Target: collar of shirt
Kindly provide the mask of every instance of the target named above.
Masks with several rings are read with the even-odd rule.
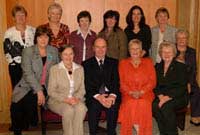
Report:
[[[101,59],[99,59],[99,58],[95,56],[96,59],[98,63],[99,66],[100,64],[100,60],[102,60],[102,65],[104,63],[105,57]]]
[[[80,28],[80,26],[77,31],[77,35],[81,34],[81,35],[84,39],[84,36]],[[92,35],[91,30],[89,28],[85,37],[87,37],[87,35]]]
[[[80,67],[79,65],[74,62],[72,64],[72,71],[73,71]],[[59,64],[59,68],[66,69],[64,70],[68,71],[63,62],[62,60]]]

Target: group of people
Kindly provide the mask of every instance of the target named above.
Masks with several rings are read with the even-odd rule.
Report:
[[[145,22],[145,17],[142,8],[136,5],[131,8],[128,13],[126,18],[127,26],[124,31],[119,26],[120,15],[118,11],[112,10],[107,10],[103,16],[103,29],[97,34],[89,28],[92,21],[91,14],[87,11],[81,11],[77,16],[78,29],[70,33],[68,26],[60,22],[62,14],[62,7],[57,3],[52,3],[48,9],[48,23],[38,26],[36,29],[26,24],[27,12],[23,6],[18,5],[13,8],[12,15],[15,21],[15,26],[11,27],[5,32],[4,45],[4,52],[9,64],[9,72],[13,88],[12,101],[10,109],[11,113],[11,125],[10,129],[13,130],[15,135],[21,135],[23,130],[32,126],[36,126],[38,121],[37,110],[37,105],[45,106],[52,111],[62,116],[63,135],[84,135],[83,123],[86,113],[88,114],[89,131],[91,135],[97,135],[98,121],[103,109],[106,114],[108,135],[116,135],[116,130],[117,122],[121,123],[120,132],[121,135],[131,135],[134,127],[138,135],[152,135],[152,116],[154,116],[158,124],[159,130],[161,135],[178,135],[176,123],[176,110],[186,107],[190,99],[191,107],[191,123],[197,126],[200,125],[200,92],[196,77],[196,51],[188,46],[189,34],[185,29],[178,29],[168,24],[169,14],[168,10],[162,7],[157,10],[155,16],[158,25],[151,29]]]

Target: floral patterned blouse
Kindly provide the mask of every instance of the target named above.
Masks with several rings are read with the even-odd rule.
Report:
[[[50,27],[49,23],[43,25],[41,26],[47,27],[48,31],[49,30],[51,37],[50,45],[51,45],[59,49],[62,45],[69,44],[69,39],[70,33],[69,29],[67,25],[61,23],[59,31],[56,37],[55,35],[54,35],[51,28]]]

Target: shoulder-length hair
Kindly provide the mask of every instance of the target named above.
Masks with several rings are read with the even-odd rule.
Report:
[[[109,10],[105,12],[103,18],[103,23],[104,25],[102,30],[101,31],[101,32],[107,29],[108,27],[106,21],[106,19],[111,18],[113,18],[114,17],[116,21],[115,25],[114,26],[113,30],[116,32],[117,29],[121,29],[119,26],[119,22],[120,16],[119,12],[114,10]]]
[[[49,44],[51,40],[51,36],[49,31],[48,28],[47,28],[43,26],[38,26],[36,29],[35,35],[34,38],[34,44],[37,44],[37,38],[42,35],[47,35],[49,38]]]
[[[134,23],[132,19],[133,10],[138,9],[140,11],[141,15],[141,19],[139,23],[139,27],[142,28],[145,24],[145,18],[144,13],[141,7],[137,5],[136,5],[132,7],[129,11],[126,17],[127,27],[127,28],[132,29],[134,29]]]

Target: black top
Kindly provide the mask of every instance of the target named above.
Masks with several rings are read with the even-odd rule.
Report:
[[[91,97],[92,99],[94,95],[99,94],[99,91],[103,83],[108,90],[109,90],[108,94],[111,93],[116,94],[117,96],[117,98],[118,102],[120,98],[119,88],[119,84],[118,65],[118,60],[109,57],[105,57],[103,67],[103,74],[98,63],[95,57],[93,57],[83,62],[84,71],[85,73],[85,79],[86,97],[86,102],[89,103],[90,103]]]
[[[124,30],[127,36],[128,40],[128,42],[133,39],[139,39],[142,43],[142,49],[146,51],[146,53],[144,57],[150,56],[149,55],[149,50],[151,46],[152,41],[150,40],[152,40],[151,37],[152,39],[150,27],[147,25],[143,25],[145,26],[139,29],[141,30],[137,33],[134,33],[133,30],[128,27],[124,28],[126,29]]]
[[[46,62],[46,58],[48,57],[45,56],[43,57],[42,58],[43,66],[44,66]]]
[[[164,74],[164,63],[163,61],[155,66],[156,70],[157,80],[157,85],[155,89],[154,90],[155,95],[157,96],[161,94],[166,95],[173,98],[175,100],[179,100],[179,102],[182,98],[182,101],[186,101],[187,103],[188,94],[187,90],[188,76],[187,66],[184,64],[173,60],[168,68],[168,69],[165,75]]]

